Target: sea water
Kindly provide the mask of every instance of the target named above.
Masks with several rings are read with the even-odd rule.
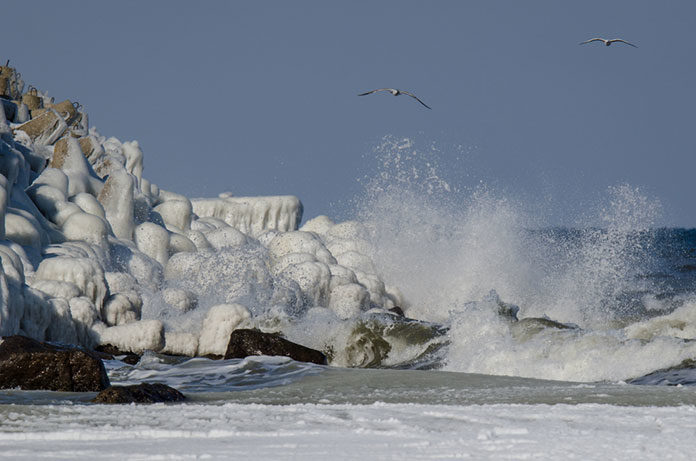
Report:
[[[190,400],[183,405],[89,405],[95,394],[8,390],[0,392],[0,456],[12,459],[228,459],[246,455],[258,459],[317,459],[560,458],[690,459],[696,427],[696,342],[696,230],[660,228],[660,204],[633,185],[621,184],[607,190],[601,202],[572,226],[549,226],[514,200],[484,186],[460,191],[441,175],[436,158],[415,149],[411,140],[388,138],[375,152],[383,166],[365,181],[365,193],[355,200],[351,218],[360,223],[376,269],[386,283],[401,291],[406,318],[372,310],[342,321],[321,308],[299,311],[271,309],[252,312],[269,324],[280,325],[288,340],[329,351],[333,367],[305,364],[278,357],[252,357],[236,360],[173,357],[147,352],[136,366],[107,360],[107,370],[112,384],[161,382],[181,390]],[[211,305],[225,295],[232,274],[246,274],[246,266],[228,266],[227,261],[259,261],[266,257],[258,246],[239,250],[221,250],[207,260],[199,276],[208,279],[198,298]],[[142,316],[183,328],[201,321],[196,315],[173,315],[153,295]],[[272,293],[259,293],[251,282],[243,295],[248,303],[272,298]]]

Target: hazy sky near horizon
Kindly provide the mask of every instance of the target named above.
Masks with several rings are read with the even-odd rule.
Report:
[[[57,97],[79,101],[88,110],[91,124],[106,136],[138,140],[145,154],[145,176],[160,187],[195,197],[229,191],[236,195],[294,194],[304,202],[306,219],[321,214],[344,217],[349,200],[362,192],[358,178],[374,175],[378,165],[372,150],[387,136],[411,139],[417,147],[435,154],[443,178],[462,191],[480,184],[543,211],[543,223],[572,225],[610,186],[627,183],[664,204],[664,216],[658,224],[696,227],[694,180],[696,168],[696,1],[349,1],[244,1],[230,2],[128,1],[2,1],[1,60],[10,59],[27,82]],[[430,111],[408,98],[380,94],[357,98],[358,93],[387,86],[413,91],[434,109]],[[638,47],[578,43],[594,36],[622,37]]]

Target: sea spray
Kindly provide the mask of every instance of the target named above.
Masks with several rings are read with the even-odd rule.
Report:
[[[625,184],[610,187],[600,203],[578,219],[585,224],[580,229],[539,227],[545,218],[528,214],[533,207],[504,196],[483,183],[464,192],[444,178],[439,165],[442,154],[434,150],[419,150],[413,140],[387,137],[375,150],[379,171],[364,181],[366,191],[356,202],[356,214],[369,230],[375,264],[385,282],[401,288],[405,298],[405,312],[409,317],[439,323],[449,329],[446,370],[586,381],[626,379],[676,364],[696,354],[696,347],[678,337],[655,336],[647,343],[623,328],[639,320],[650,321],[646,314],[656,282],[650,276],[658,267],[654,257],[655,226],[660,216],[660,202],[648,197],[637,188]],[[501,317],[497,307],[503,300],[520,306],[516,318]],[[520,327],[527,318],[535,327],[519,335]]]

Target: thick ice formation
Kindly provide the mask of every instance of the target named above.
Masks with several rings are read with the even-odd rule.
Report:
[[[136,141],[127,142],[105,137],[89,126],[87,114],[67,100],[56,104],[40,92],[32,93],[31,108],[21,101],[20,87],[17,101],[3,101],[0,122],[0,335],[23,334],[39,339],[87,345],[110,343],[126,351],[153,350],[185,355],[224,354],[229,333],[240,324],[278,330],[286,319],[296,319],[312,308],[321,308],[335,320],[356,318],[369,309],[386,309],[402,302],[397,291],[386,289],[369,256],[370,248],[360,224],[353,222],[336,224],[323,215],[310,221],[299,231],[303,208],[298,198],[291,196],[265,197],[235,197],[226,192],[215,198],[191,199],[159,188],[143,177],[143,153]]]

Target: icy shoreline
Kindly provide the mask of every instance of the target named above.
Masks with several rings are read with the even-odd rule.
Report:
[[[236,197],[224,192],[219,197],[194,199],[158,188],[143,176],[144,155],[136,141],[125,142],[105,137],[89,126],[88,116],[80,106],[67,100],[57,104],[43,92],[32,88],[23,93],[24,83],[11,67],[2,67],[11,84],[0,111],[0,259],[0,336],[19,334],[38,340],[82,345],[89,348],[108,343],[123,351],[141,353],[146,350],[189,356],[224,353],[231,330],[242,326],[268,331],[281,331],[293,318],[314,308],[322,311],[319,315],[336,320],[354,318],[371,309],[381,312],[405,303],[397,289],[387,287],[377,274],[362,227],[356,222],[334,223],[326,217],[313,218],[299,231],[303,207],[298,197]],[[333,362],[342,365],[360,364],[362,359],[336,354]],[[320,340],[311,347],[325,349],[332,346]]]
[[[377,403],[370,405],[295,405],[285,406],[229,403],[221,406],[188,404],[173,406],[58,406],[23,408],[0,407],[5,417],[0,434],[0,458],[17,459],[151,459],[155,457],[171,459],[226,459],[248,456],[258,459],[278,459],[280,455],[300,459],[439,459],[444,458],[498,459],[508,457],[519,459],[690,459],[693,448],[695,407],[618,407],[610,405],[505,405],[461,406]]]

